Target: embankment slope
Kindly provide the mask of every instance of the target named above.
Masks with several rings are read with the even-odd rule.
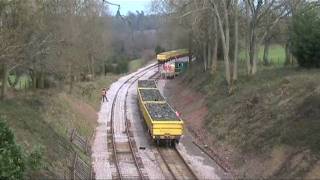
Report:
[[[199,141],[209,145],[231,168],[236,177],[243,178],[320,178],[320,164],[320,97],[319,70],[309,70],[293,68],[263,68],[255,77],[240,76],[234,95],[226,94],[226,85],[222,75],[213,76],[209,74],[199,74],[200,70],[195,68],[188,74],[166,84],[166,93],[174,107],[180,111],[188,129]]]

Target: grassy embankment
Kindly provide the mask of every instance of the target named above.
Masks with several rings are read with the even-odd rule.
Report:
[[[231,152],[229,159],[240,178],[305,178],[307,179],[320,177],[320,146],[319,142],[320,134],[320,90],[319,81],[320,73],[319,69],[304,69],[296,67],[265,67],[259,66],[259,71],[255,76],[249,77],[245,74],[245,67],[241,68],[241,73],[238,82],[236,84],[236,92],[232,95],[227,95],[223,64],[221,63],[219,69],[219,73],[215,76],[208,74],[200,76],[201,71],[200,67],[196,67],[185,76],[181,77],[184,86],[201,93],[208,109],[208,113],[205,118],[205,122],[202,126],[206,128],[210,135],[209,141],[217,148],[226,149]]]
[[[17,142],[21,145],[26,152],[32,151],[34,147],[42,146],[43,152],[43,166],[40,171],[34,172],[27,172],[27,177],[37,178],[38,177],[44,178],[59,179],[63,178],[67,170],[67,165],[73,158],[73,151],[77,151],[82,157],[86,157],[73,145],[71,145],[67,131],[75,127],[83,137],[91,138],[96,125],[97,115],[97,111],[100,105],[100,94],[101,88],[108,86],[119,77],[115,75],[109,75],[106,77],[102,77],[92,82],[85,82],[76,84],[74,90],[73,94],[69,95],[63,91],[55,89],[33,91],[20,91],[10,92],[10,97],[0,103],[0,116],[3,117],[15,134]],[[89,163],[91,163],[89,159],[84,159]]]
[[[129,62],[129,72],[133,72],[137,70],[145,64],[145,60],[141,58],[140,59],[136,59]]]

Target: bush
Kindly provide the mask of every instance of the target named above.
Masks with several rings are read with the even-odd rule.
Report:
[[[290,36],[290,45],[291,51],[296,58],[298,62],[301,67],[308,67],[306,68],[315,67],[320,68],[320,8],[316,6],[312,6],[311,4],[308,4],[307,7],[302,8],[293,18],[293,22],[291,31]]]
[[[155,53],[158,54],[166,51],[165,50],[164,48],[163,48],[159,45],[158,44],[155,48]]]
[[[25,170],[24,160],[22,152],[20,148],[16,143],[14,139],[14,135],[10,129],[7,126],[0,116],[0,171],[0,179],[21,179],[23,178],[23,174]]]
[[[125,56],[117,55],[119,56],[113,56],[107,61],[106,66],[106,72],[110,72],[112,73],[119,74],[128,72],[129,68],[129,58]]]

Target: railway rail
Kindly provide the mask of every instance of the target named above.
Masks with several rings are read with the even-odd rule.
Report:
[[[138,157],[134,150],[133,143],[133,138],[130,137],[130,131],[128,125],[128,121],[126,113],[126,101],[125,103],[124,108],[125,132],[126,136],[124,141],[120,142],[116,141],[114,124],[116,104],[118,95],[125,85],[128,85],[128,88],[126,88],[126,92],[125,102],[126,100],[129,88],[141,77],[146,74],[151,70],[157,66],[153,65],[144,69],[127,79],[119,88],[116,93],[112,103],[111,111],[111,115],[110,122],[111,126],[112,144],[113,156],[117,173],[117,179],[148,179],[143,173],[142,167],[142,163],[138,161]],[[134,174],[137,176],[131,176],[126,175],[127,169],[121,167],[120,163],[127,164],[134,164],[136,171]]]
[[[191,168],[187,163],[180,153],[175,147],[173,148],[161,147],[157,147],[157,151],[158,151],[160,156],[165,164],[166,167],[170,173],[170,176],[177,180],[180,179],[191,179],[193,180],[198,179],[198,178]]]
[[[145,180],[149,178],[144,172],[143,165],[136,152],[134,139],[131,132],[129,127],[130,123],[127,114],[127,104],[128,94],[129,90],[134,83],[140,78],[158,66],[154,65],[149,67],[142,70],[129,78],[125,81],[121,85],[117,91],[114,98],[112,102],[110,123],[111,129],[112,138],[111,139],[112,143],[112,147],[114,162],[117,175],[112,178],[119,179],[140,179]],[[177,149],[171,148],[157,147],[157,151],[159,154],[165,166],[173,179],[198,179],[190,167],[185,161]],[[120,91],[125,91],[124,107],[123,112],[123,116],[125,123],[125,130],[124,132],[126,141],[117,142],[115,132],[115,123],[116,105]],[[121,164],[129,164],[135,166],[135,172],[128,175],[128,169],[124,168]],[[148,78],[154,78],[158,73],[154,73]]]

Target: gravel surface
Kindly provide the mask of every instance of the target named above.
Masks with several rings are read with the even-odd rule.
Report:
[[[139,80],[138,83],[138,87],[141,88],[156,88],[156,84],[154,80]]]
[[[150,136],[147,132],[146,125],[139,112],[137,101],[137,83],[130,88],[128,96],[128,106],[127,110],[128,114],[128,118],[131,123],[131,130],[133,133],[135,141],[138,147],[137,154],[141,159],[144,166],[143,173],[147,174],[150,180],[168,179],[166,169],[161,161],[157,152],[152,143]],[[95,138],[92,148],[93,153],[92,155],[93,165],[96,177],[96,179],[112,179],[112,174],[117,173],[110,153],[108,147],[109,136],[107,136],[107,132],[110,128],[110,112],[112,101],[115,96],[115,93],[123,82],[135,73],[121,78],[117,82],[113,83],[108,92],[108,98],[109,102],[105,103],[102,103],[101,110],[99,113],[98,126],[96,129]],[[229,179],[216,172],[218,168],[212,163],[206,162],[209,158],[207,157],[193,146],[192,145],[192,141],[184,135],[180,144],[179,148],[183,153],[188,161],[193,167],[199,176],[200,179],[219,179],[219,177],[223,179]],[[124,110],[123,103],[116,103],[116,110],[118,110],[115,117],[119,118],[114,125],[120,129],[116,128],[116,142],[122,142],[121,135],[124,125],[123,126],[122,115]],[[125,97],[125,93],[120,93],[117,101],[123,101]],[[131,165],[122,164],[121,167],[128,169],[129,173],[131,170]],[[140,79],[146,79],[153,74],[147,74]],[[171,110],[171,115],[176,118],[174,111]],[[143,149],[138,148],[143,147]]]
[[[160,103],[162,104],[156,103],[145,103],[146,107],[151,117],[155,120],[162,121],[167,121],[169,120],[176,121],[180,119],[176,116],[176,114],[172,109],[167,103]]]
[[[107,135],[110,128],[110,119],[112,102],[115,96],[118,89],[121,85],[123,83],[129,78],[145,68],[150,66],[146,66],[136,72],[120,78],[118,81],[112,84],[108,91],[108,102],[101,103],[101,108],[98,114],[99,118],[98,119],[98,125],[95,131],[94,140],[92,147],[92,163],[95,174],[95,179],[112,179],[112,174],[116,174],[116,170],[113,162],[111,156],[108,146],[108,137]],[[116,117],[123,116],[123,104],[116,103],[116,110],[120,106],[119,112],[115,115]],[[115,131],[123,134],[123,131],[119,132],[119,130],[123,129],[124,125],[119,121],[115,122],[115,126],[119,126],[120,127],[115,127]],[[123,102],[123,100],[125,97],[125,93],[122,93],[118,100]],[[118,141],[122,140],[119,134],[116,134],[116,140]]]
[[[158,89],[139,89],[141,96],[143,101],[163,101],[165,100],[161,94]]]

